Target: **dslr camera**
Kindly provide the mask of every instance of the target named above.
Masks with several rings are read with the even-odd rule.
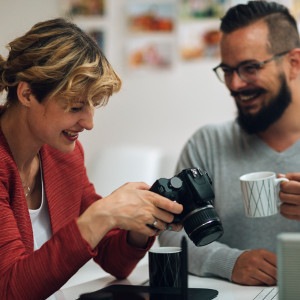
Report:
[[[186,233],[196,246],[204,246],[218,239],[223,233],[223,228],[220,220],[211,202],[214,198],[214,193],[212,187],[212,181],[207,172],[203,171],[198,168],[190,168],[182,171],[177,175],[169,179],[163,178],[157,180],[149,190],[154,192],[179,203],[183,205],[183,210],[181,214],[175,214],[173,223],[182,223]]]

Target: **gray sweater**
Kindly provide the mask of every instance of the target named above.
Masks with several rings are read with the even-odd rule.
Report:
[[[279,215],[260,218],[249,218],[245,217],[244,209],[239,179],[240,176],[246,173],[260,171],[272,171],[276,173],[300,172],[300,140],[287,150],[281,153],[276,152],[269,147],[256,135],[247,135],[234,120],[223,124],[205,126],[196,132],[189,140],[182,151],[177,167],[176,173],[186,168],[197,167],[208,171],[212,179],[215,193],[214,205],[220,217],[224,230],[224,235],[217,241],[202,247],[197,247],[187,237],[189,253],[189,272],[199,276],[213,276],[225,278],[231,281],[232,271],[238,256],[246,249],[266,249],[276,254],[276,235],[281,232],[300,232],[300,222],[289,220]],[[175,245],[179,247],[184,230],[179,233],[166,231],[159,236],[160,246]]]

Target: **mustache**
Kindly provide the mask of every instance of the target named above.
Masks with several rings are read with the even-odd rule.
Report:
[[[257,88],[255,89],[251,89],[240,91],[241,92],[230,90],[230,93],[232,97],[236,97],[240,95],[244,95],[244,96],[256,94],[262,94],[268,92],[265,89],[261,88]]]

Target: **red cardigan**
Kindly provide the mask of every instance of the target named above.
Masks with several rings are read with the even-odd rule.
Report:
[[[96,248],[92,250],[88,244],[82,237],[77,226],[76,219],[92,202],[102,198],[95,193],[94,186],[89,182],[84,164],[84,155],[82,147],[78,141],[74,150],[70,153],[62,153],[46,145],[41,148],[40,155],[42,163],[45,192],[48,204],[52,231],[52,238],[42,246],[39,250],[33,251],[33,233],[28,209],[18,170],[4,135],[0,128],[0,299],[20,299],[24,300],[45,299],[56,291],[81,267],[91,258],[101,265],[103,269],[118,278],[126,278],[153,243],[154,239],[150,238],[146,249],[135,248],[126,243],[127,231],[116,229],[109,231]]]

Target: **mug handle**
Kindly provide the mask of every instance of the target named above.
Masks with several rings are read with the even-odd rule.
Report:
[[[285,178],[275,178],[275,185],[277,186],[280,182],[285,181],[289,181],[289,179]]]
[[[277,189],[277,185],[278,186],[280,182],[285,181],[289,181],[289,179],[285,178],[275,178],[275,185]],[[277,204],[278,208],[279,208],[281,204],[281,200],[279,198],[279,192],[277,195]]]

